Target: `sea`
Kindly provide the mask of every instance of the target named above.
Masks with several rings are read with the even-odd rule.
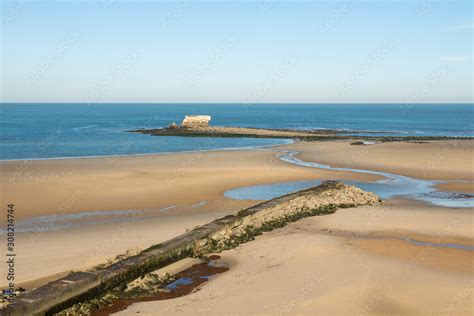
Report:
[[[355,135],[418,136],[449,136],[470,137],[474,136],[474,104],[293,104],[289,103],[267,104],[160,104],[118,103],[114,104],[46,103],[0,103],[0,160],[50,159],[62,158],[126,155],[245,148],[254,148],[291,142],[285,139],[239,138],[218,138],[162,137],[131,133],[126,131],[142,128],[159,128],[167,126],[174,122],[180,124],[185,115],[212,115],[211,125],[225,126],[292,129],[312,130],[321,129],[331,129]]]

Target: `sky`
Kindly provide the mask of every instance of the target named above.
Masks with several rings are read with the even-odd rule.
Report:
[[[0,101],[5,102],[233,102],[239,103],[280,102],[341,103],[388,102],[411,103],[434,102],[473,102],[473,9],[471,1],[356,1],[189,1],[129,1],[109,0],[87,1],[18,1],[2,0],[1,15],[1,80]]]

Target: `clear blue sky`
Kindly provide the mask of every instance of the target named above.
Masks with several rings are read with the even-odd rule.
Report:
[[[268,102],[473,102],[473,97],[473,10],[471,1],[284,1],[280,2],[270,1],[125,1],[112,0],[94,1],[31,2],[2,0],[1,98],[4,102]]]

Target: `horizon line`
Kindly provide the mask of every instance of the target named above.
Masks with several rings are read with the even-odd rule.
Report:
[[[87,102],[65,101],[61,101],[47,102],[43,101],[39,102],[30,101],[26,102],[22,101],[21,102],[13,101],[0,101],[0,104],[75,104],[94,105],[133,104],[147,104],[151,105],[166,104],[173,104],[182,105],[186,104],[207,105],[220,105],[224,104],[229,105],[267,105],[297,104],[320,105],[324,105],[333,104],[337,105],[348,104],[358,104],[373,105],[382,104],[419,105],[428,104],[445,105],[449,104],[468,105],[473,105],[474,102],[257,102],[253,103],[241,102],[142,102],[130,101],[132,102],[124,101],[96,102]]]

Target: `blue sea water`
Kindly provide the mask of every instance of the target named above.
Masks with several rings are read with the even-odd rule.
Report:
[[[393,135],[474,136],[474,113],[472,104],[424,104],[416,105],[394,104],[200,104],[18,104],[1,103],[0,108],[0,159],[31,159],[96,156],[121,155],[250,147],[279,144],[286,140],[242,138],[206,138],[160,137],[124,132],[131,129],[144,128],[157,128],[167,126],[173,121],[179,124],[185,114],[208,114],[212,116],[211,125],[249,127],[305,129],[338,129],[359,134]]]

